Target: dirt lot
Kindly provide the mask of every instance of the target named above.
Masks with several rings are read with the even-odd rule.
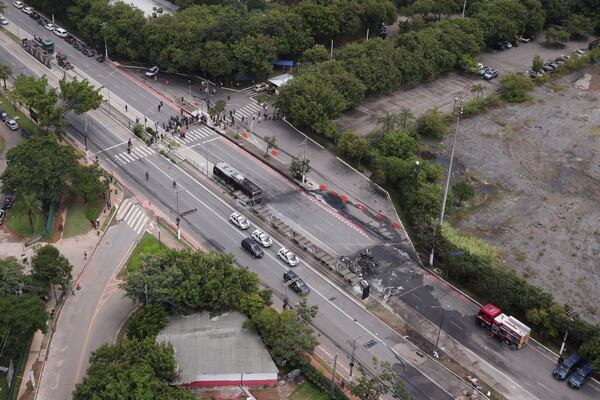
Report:
[[[509,269],[514,268],[534,284],[540,285],[552,292],[558,301],[574,305],[581,315],[595,322],[600,322],[600,308],[596,300],[600,295],[600,199],[600,66],[591,66],[583,70],[536,89],[529,104],[508,106],[462,122],[457,143],[457,158],[464,166],[466,175],[487,184],[469,212],[455,221],[462,228],[495,245],[501,250],[504,266]]]

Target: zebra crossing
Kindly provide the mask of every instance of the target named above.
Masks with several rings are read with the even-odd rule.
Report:
[[[218,136],[218,133],[217,133],[208,127],[204,125],[200,125],[198,126],[194,126],[193,129],[188,130],[185,135],[185,138],[181,138],[177,133],[173,137],[177,140],[185,144],[188,144],[195,141],[205,139],[212,137]]]
[[[132,230],[138,234],[142,232],[145,226],[149,219],[144,210],[140,205],[136,203],[132,203],[130,199],[126,199],[121,206],[117,215],[117,220],[123,220]]]
[[[133,147],[130,154],[128,151],[124,151],[115,155],[115,158],[122,164],[127,164],[134,161],[138,160],[151,155],[155,153],[153,149],[146,147],[141,146],[139,147]]]
[[[258,104],[256,102],[252,101],[251,103],[239,109],[236,109],[235,117],[239,119],[243,116],[247,119],[251,119],[253,115],[254,116],[258,116],[258,111],[264,112],[263,108]]]

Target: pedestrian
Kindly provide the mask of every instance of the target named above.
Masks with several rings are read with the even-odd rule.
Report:
[[[159,113],[161,111],[161,107],[160,103],[157,107]]]
[[[87,260],[87,252],[88,251],[84,250],[84,260]]]
[[[343,377],[342,379],[341,377],[340,382],[340,386],[343,390],[344,388],[345,382]]]
[[[126,103],[125,106],[125,111],[128,112],[128,107]]]
[[[162,108],[163,104],[163,101],[160,101],[160,105]]]

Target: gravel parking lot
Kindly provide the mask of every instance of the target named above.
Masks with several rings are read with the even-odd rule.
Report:
[[[465,175],[478,184],[480,193],[469,212],[455,217],[455,225],[499,247],[505,269],[515,269],[532,283],[543,286],[555,295],[558,301],[573,305],[581,315],[594,322],[600,322],[600,309],[596,300],[600,295],[600,272],[598,261],[600,257],[600,122],[600,66],[591,66],[535,89],[528,104],[507,106],[473,118],[464,120],[461,124],[456,149],[457,158]]]
[[[335,121],[340,132],[349,128],[364,136],[376,128],[377,117],[386,112],[397,112],[403,108],[409,108],[417,117],[429,109],[436,107],[443,111],[448,112],[452,110],[454,98],[459,97],[466,101],[475,96],[469,91],[473,84],[480,82],[486,87],[486,91],[496,87],[498,79],[488,82],[476,76],[454,73],[442,74],[437,80],[408,89],[402,89],[377,97],[373,97],[366,100],[357,109],[346,112]],[[572,41],[563,46],[551,45],[545,42],[543,34],[539,34],[535,41],[525,43],[504,51],[484,52],[479,55],[480,62],[499,71],[500,75],[507,72],[523,72],[531,67],[532,60],[535,55],[539,55],[545,60],[553,60],[562,54],[566,54],[586,46],[591,39],[583,41]]]

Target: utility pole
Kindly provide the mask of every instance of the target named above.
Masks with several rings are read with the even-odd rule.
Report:
[[[369,39],[369,28],[367,28],[366,35],[366,41],[370,40]]]
[[[464,19],[465,15],[466,6],[467,2],[467,0],[464,0],[463,6],[461,19]]]
[[[443,223],[445,214],[445,209],[451,176],[457,135],[459,126],[460,117],[463,112],[463,108],[462,101],[458,98],[454,99],[453,115],[456,119],[454,133],[452,138],[451,151],[444,190],[441,208],[439,217],[439,221],[437,225],[434,225],[432,247],[429,260],[429,265],[433,266],[436,235],[437,227],[441,227]]]
[[[177,235],[177,239],[180,240],[181,239],[180,228],[180,221],[179,202],[179,198],[178,193],[179,195],[179,190],[176,190],[176,204],[177,202],[176,209],[176,217]]]
[[[437,355],[438,344],[441,333],[442,328],[444,320],[445,314],[445,310],[442,305],[441,307],[442,311],[442,317],[439,326],[439,328],[435,344],[433,354],[436,358],[440,358]]]
[[[144,287],[145,299],[145,304],[148,304],[148,294],[147,283]]]
[[[352,383],[353,379],[353,368],[355,364],[355,357],[356,343],[360,336],[356,338],[351,340],[348,340],[349,344],[350,342],[352,347],[352,352],[350,361],[349,366],[350,366],[349,377],[349,383]]]
[[[308,143],[306,138],[303,142],[304,148],[302,159],[302,186],[306,185],[305,184],[305,181],[307,169],[307,143]]]
[[[334,364],[332,374],[331,384],[330,393],[330,400],[334,400],[334,396],[335,380],[336,377],[335,377],[337,362],[337,352],[334,356]]]
[[[160,223],[159,216],[156,217],[156,218],[158,234],[159,246],[160,249],[162,249],[161,235],[160,228]]]
[[[333,59],[333,44],[334,42],[332,38],[331,42],[330,51],[330,61],[334,60]]]
[[[566,329],[561,346],[559,353],[559,360],[562,356],[562,354],[565,348],[566,342],[567,339],[570,326],[571,325],[569,324]],[[575,311],[573,309],[568,311],[566,315],[567,317],[568,322],[571,323],[573,320],[573,315]]]

